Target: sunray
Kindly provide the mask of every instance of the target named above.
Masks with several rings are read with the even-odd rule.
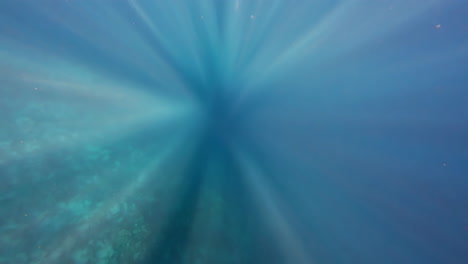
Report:
[[[0,74],[2,81],[9,84],[3,88],[2,94],[4,101],[8,98],[21,98],[22,107],[4,102],[4,115],[24,112],[24,123],[17,120],[10,120],[17,123],[17,129],[2,137],[8,142],[18,142],[22,144],[11,143],[10,147],[18,146],[23,154],[22,158],[45,153],[58,148],[76,146],[84,142],[103,141],[110,141],[158,123],[162,129],[169,124],[181,121],[189,117],[195,117],[197,110],[191,106],[190,98],[175,100],[171,98],[149,94],[146,87],[138,87],[132,83],[117,83],[91,72],[85,67],[75,64],[69,64],[62,61],[50,62],[50,66],[44,68],[32,63],[25,64],[17,59],[13,60],[6,56],[2,56],[5,60],[10,62],[9,71]],[[61,116],[57,115],[56,109],[69,112],[69,116]],[[56,126],[56,131],[52,134],[45,129],[51,125]],[[1,158],[3,164],[12,158],[6,155]],[[12,150],[4,149],[5,153],[16,153]],[[44,132],[41,136],[40,131]]]
[[[379,36],[390,34],[395,30],[404,26],[404,24],[416,18],[433,6],[438,3],[438,0],[424,2],[416,1],[404,1],[389,3],[388,7],[380,3],[368,6],[369,2],[365,0],[349,0],[339,4],[321,21],[319,25],[315,25],[287,47],[280,50],[278,54],[261,56],[265,59],[255,61],[250,65],[249,72],[249,76],[255,76],[244,88],[243,93],[247,96],[252,93],[259,87],[264,87],[261,83],[266,81],[271,82],[275,81],[278,76],[285,73],[292,63],[297,64],[298,61],[304,61],[304,58],[316,58],[311,61],[315,64],[321,62],[323,57],[335,57],[363,45]],[[370,13],[375,14],[372,17],[366,16],[366,21],[354,21],[357,17],[361,17],[361,13]],[[388,8],[392,6],[398,7],[404,9],[394,16]],[[260,76],[257,70],[262,68]],[[340,45],[344,42],[348,43],[345,45]],[[349,27],[349,31],[344,29]],[[277,41],[281,42],[281,38]],[[274,58],[272,61],[270,57]]]
[[[77,226],[62,239],[59,241],[55,241],[54,245],[50,246],[51,251],[46,253],[44,259],[42,259],[40,263],[63,263],[64,254],[70,254],[70,250],[78,244],[88,240],[90,236],[101,228],[106,224],[105,218],[109,216],[109,213],[113,207],[117,206],[133,195],[151,181],[148,180],[159,182],[158,177],[163,178],[160,168],[163,164],[168,162],[176,153],[180,151],[181,143],[183,143],[187,140],[182,140],[178,134],[174,140],[166,142],[166,146],[163,147],[164,151],[158,151],[158,157],[154,157],[152,162],[136,177],[131,180],[128,185],[102,204],[87,215],[87,218],[79,222]],[[164,185],[164,181],[160,183]]]
[[[263,171],[255,163],[251,155],[250,155],[238,148],[235,150],[235,156],[239,161],[242,169],[242,178],[250,187],[249,192],[251,192],[256,201],[258,209],[261,210],[264,217],[262,220],[274,230],[276,236],[277,242],[281,244],[282,254],[285,254],[286,261],[289,263],[296,263],[301,264],[310,263],[314,263],[314,260],[306,253],[306,249],[304,248],[300,239],[295,232],[296,232],[290,225],[284,212],[281,211],[281,198],[277,195],[275,190],[271,186],[268,179]]]
[[[164,1],[142,0],[108,1],[74,0],[20,1],[0,2],[0,199],[1,263],[220,263],[224,264],[241,263],[461,263],[466,258],[463,243],[466,170],[466,102],[464,66],[467,56],[464,12],[466,4],[436,0],[343,0],[321,1],[283,0],[182,0]]]

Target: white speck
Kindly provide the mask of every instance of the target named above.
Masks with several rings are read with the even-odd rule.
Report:
[[[250,16],[251,19],[255,19],[255,16],[253,15]]]
[[[436,29],[440,29],[441,28],[441,24],[439,24],[435,26]]]

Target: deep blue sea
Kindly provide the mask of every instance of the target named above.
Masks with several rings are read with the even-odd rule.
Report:
[[[0,264],[417,264],[468,264],[468,0],[0,0]]]

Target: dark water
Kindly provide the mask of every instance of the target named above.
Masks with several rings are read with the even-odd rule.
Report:
[[[172,263],[300,263],[385,263],[468,264],[468,6],[463,0],[345,0],[339,1],[225,0],[95,0],[0,1],[0,263]]]

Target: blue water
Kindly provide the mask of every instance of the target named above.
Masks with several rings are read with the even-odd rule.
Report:
[[[386,264],[468,264],[468,2],[461,0],[335,0],[331,1],[293,0],[4,0],[0,2],[0,263],[80,263],[140,263],[247,264],[251,263]]]

